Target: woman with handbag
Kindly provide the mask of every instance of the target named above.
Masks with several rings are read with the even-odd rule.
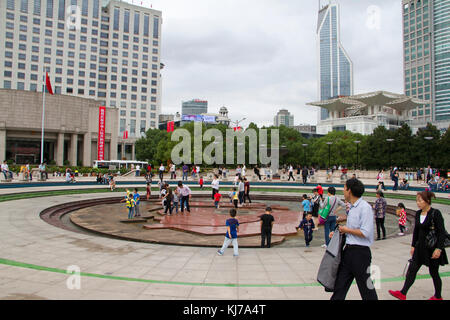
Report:
[[[424,191],[417,194],[416,202],[419,209],[416,213],[411,252],[412,259],[407,272],[405,282],[402,291],[395,291],[389,290],[389,293],[400,300],[406,300],[406,295],[408,291],[413,284],[415,280],[417,273],[422,265],[429,266],[429,271],[434,283],[435,295],[428,300],[442,300],[441,294],[442,288],[442,281],[439,275],[439,267],[448,264],[448,261],[445,249],[445,240],[446,236],[444,220],[440,211],[431,207],[431,202],[435,195],[429,191]]]
[[[325,221],[323,222],[325,235],[325,239],[326,243],[320,246],[326,248],[330,241],[329,235],[331,231],[333,231],[336,227],[336,212],[339,206],[345,209],[346,207],[345,203],[341,200],[336,197],[336,189],[333,187],[329,187],[327,191],[328,191],[328,196],[325,200],[320,202],[320,208],[323,209],[328,210],[326,218],[319,212],[319,223],[325,218]]]

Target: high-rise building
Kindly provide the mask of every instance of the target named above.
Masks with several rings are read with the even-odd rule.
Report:
[[[208,111],[208,101],[197,99],[193,99],[195,100],[185,101],[187,102],[182,102],[182,116],[185,115],[199,115],[203,113],[207,113]]]
[[[402,0],[404,63],[404,82],[406,95],[429,101],[429,103],[419,107],[411,112],[411,116],[419,123],[425,123],[429,121],[450,121],[450,0]]]
[[[287,127],[294,127],[294,116],[290,114],[288,110],[284,109],[281,109],[274,118],[274,126],[276,127],[280,127],[278,126],[283,125]]]
[[[321,101],[339,97],[353,95],[353,64],[343,47],[340,40],[340,28],[339,5],[331,1],[319,10],[318,24],[317,29],[318,45],[319,67],[318,73],[319,79],[319,98]],[[328,110],[322,108],[319,116],[319,120],[326,120],[329,116]]]
[[[36,91],[42,91],[43,77],[48,71],[56,94],[60,94],[97,99],[102,105],[119,109],[118,152],[112,159],[134,158],[134,141],[148,129],[158,127],[158,116],[161,111],[161,78],[160,71],[163,65],[160,61],[162,15],[160,11],[115,0],[0,0],[0,11],[2,15],[0,22],[0,88]],[[127,129],[130,139],[122,140],[123,133]]]

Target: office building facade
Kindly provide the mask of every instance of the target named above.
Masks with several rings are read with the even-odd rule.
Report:
[[[274,126],[277,127],[283,125],[287,127],[294,127],[294,116],[290,114],[288,110],[284,109],[281,109],[274,118]]]
[[[24,90],[42,92],[43,76],[48,72],[56,94],[66,95],[95,99],[107,107],[118,109],[118,153],[110,158],[125,159],[134,159],[133,149],[135,140],[148,129],[158,127],[158,116],[161,111],[161,64],[160,60],[162,15],[160,11],[150,9],[120,1],[82,0],[6,0],[0,2],[0,12],[3,17],[0,21],[0,52],[2,56],[0,68],[0,88]],[[124,130],[128,132],[129,139],[122,140]]]
[[[404,83],[406,95],[428,101],[430,102],[413,110],[410,114],[417,124],[431,122],[450,121],[450,0],[402,0],[403,29],[404,65]]]
[[[318,24],[317,28],[319,71],[318,69],[319,89],[319,98],[321,101],[339,97],[353,95],[353,64],[343,47],[340,41],[340,28],[339,5],[331,2],[319,10]],[[329,116],[328,110],[324,109],[320,109],[319,120],[326,120]]]

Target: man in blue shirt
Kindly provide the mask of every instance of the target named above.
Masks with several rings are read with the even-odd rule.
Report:
[[[337,222],[347,220],[347,226],[339,226],[339,231],[346,235],[346,242],[339,268],[335,285],[334,293],[330,300],[344,300],[353,280],[355,279],[361,296],[363,300],[378,300],[376,292],[370,276],[371,254],[370,247],[374,240],[374,222],[372,208],[365,200],[361,199],[364,192],[364,186],[362,182],[355,178],[346,181],[344,188],[344,196],[346,200],[352,204],[346,218],[339,218]],[[333,233],[331,233],[330,238],[332,237]]]
[[[239,230],[239,223],[237,219],[235,219],[237,213],[235,209],[230,209],[230,214],[231,218],[226,221],[227,232],[226,233],[224,242],[222,248],[216,253],[221,256],[222,256],[225,250],[229,245],[231,243],[233,243],[234,255],[236,258],[238,255],[238,250],[237,233]]]

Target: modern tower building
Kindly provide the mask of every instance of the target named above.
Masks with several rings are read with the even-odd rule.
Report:
[[[161,111],[161,79],[160,70],[163,65],[160,61],[162,16],[160,11],[115,0],[0,0],[0,12],[2,16],[0,20],[0,88],[16,90],[42,91],[43,76],[48,72],[56,94],[68,95],[99,100],[102,105],[118,109],[118,138],[117,155],[111,155],[112,159],[134,159],[134,142],[146,129],[158,127],[158,116]],[[127,129],[129,139],[122,140],[123,133]]]
[[[405,95],[429,101],[429,103],[418,107],[410,113],[416,124],[431,122],[450,121],[450,0],[402,0],[404,63]]]
[[[284,109],[281,109],[274,118],[274,126],[276,127],[280,127],[278,126],[283,125],[287,127],[294,127],[294,116],[290,114],[288,110]]]
[[[339,97],[353,95],[353,64],[343,47],[340,41],[340,28],[339,5],[331,1],[319,10],[318,24],[317,28],[319,68],[318,72],[319,84],[319,98],[321,101]],[[329,117],[328,110],[321,109],[319,120],[325,120]]]

